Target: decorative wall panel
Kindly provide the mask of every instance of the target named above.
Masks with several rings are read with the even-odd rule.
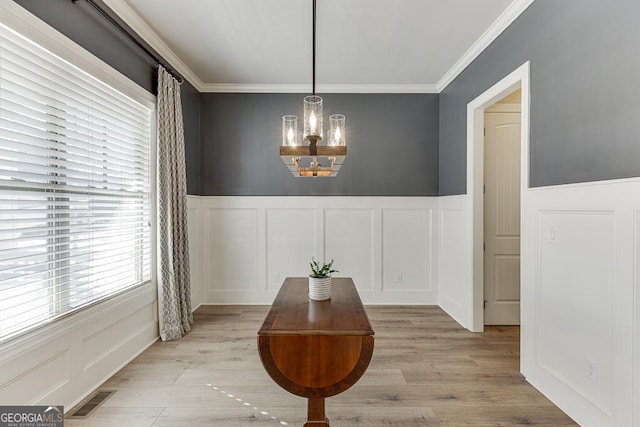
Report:
[[[464,326],[469,326],[470,318],[467,308],[471,305],[470,264],[470,237],[468,233],[468,207],[466,196],[448,196],[440,198],[439,219],[439,236],[438,245],[439,271],[438,289],[440,306],[457,321]]]
[[[209,209],[206,216],[208,220],[204,244],[204,273],[202,277],[207,290],[258,290],[258,228],[257,209],[232,209]]]
[[[638,283],[637,279],[639,247],[637,214],[640,209],[640,179],[597,182],[528,189],[523,234],[524,253],[531,255],[522,257],[522,308],[523,312],[522,345],[522,370],[528,380],[582,426],[636,426],[640,420],[631,418],[638,412],[638,305]]]
[[[539,213],[540,221],[539,245],[540,249],[538,293],[539,314],[537,328],[539,346],[538,363],[552,374],[609,413],[612,407],[613,339],[613,288],[615,252],[614,241],[615,224],[613,212],[585,211],[543,211]]]
[[[322,259],[327,261],[332,259],[336,260],[334,265],[340,272],[340,276],[352,277],[359,291],[369,291],[374,289],[374,230],[373,226],[374,214],[373,209],[339,209],[333,208],[324,210],[324,237],[325,249]]]
[[[436,235],[433,231],[437,215],[438,198],[424,197],[202,197],[188,198],[190,211],[199,212],[189,216],[189,232],[196,236],[191,245],[191,265],[193,294],[202,296],[200,304],[271,304],[284,278],[292,276],[308,276],[309,262],[313,256],[319,261],[335,260],[336,276],[353,277],[364,303],[389,304],[436,304],[437,261],[434,253]]]
[[[3,367],[5,374],[0,381],[0,397],[3,405],[14,405],[35,404],[43,397],[53,392],[70,381],[70,360],[69,347],[57,353],[53,354],[42,360],[36,356],[25,360],[17,360]]]
[[[392,291],[432,291],[432,253],[434,241],[432,230],[432,210],[394,209],[384,209],[382,213],[382,256],[383,260],[382,277],[382,289]]]
[[[266,252],[267,288],[277,292],[285,277],[304,276],[309,275],[309,263],[315,251],[317,219],[316,211],[312,209],[266,209]]]

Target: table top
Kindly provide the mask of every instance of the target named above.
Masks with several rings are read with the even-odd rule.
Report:
[[[285,279],[260,330],[257,335],[374,335],[373,331],[359,296],[351,278],[332,278],[332,298],[325,301],[316,301],[308,299],[308,277],[289,278]]]

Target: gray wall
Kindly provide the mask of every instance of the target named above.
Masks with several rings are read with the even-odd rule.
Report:
[[[117,30],[83,0],[73,4],[70,0],[16,0],[14,1],[95,55],[150,92],[156,94],[157,75],[155,62]],[[182,86],[181,91],[183,106],[187,163],[197,164],[200,147],[200,94],[186,81]],[[199,194],[199,168],[187,168],[187,181],[189,194]],[[104,9],[109,10],[101,2],[97,1]]]
[[[95,55],[150,92],[155,93],[156,78],[154,61],[112,27],[110,23],[84,1],[79,1],[75,4],[70,0],[14,0],[14,1],[87,50]],[[102,6],[107,10],[106,6]]]
[[[349,155],[338,177],[329,179],[296,179],[290,175],[277,154],[280,141],[280,116],[290,113],[301,115],[303,94],[200,94],[187,82],[181,87],[185,130],[188,193],[207,195],[365,195],[418,196],[438,194],[438,95],[325,94],[325,112],[341,112],[347,115]],[[149,91],[155,93],[156,78],[155,63],[83,1],[74,4],[69,0],[14,0],[18,3]]]
[[[466,104],[526,61],[531,59],[531,98],[530,179],[531,187],[640,176],[640,43],[640,3],[636,0],[617,0],[613,2],[598,0],[536,0],[510,27],[440,94],[440,195],[466,193]]]
[[[348,155],[337,177],[331,178],[297,178],[292,176],[278,155],[278,148],[281,142],[281,117],[286,114],[302,115],[302,101],[305,94],[202,94],[201,124],[200,195],[301,195],[378,196],[432,196],[438,194],[438,95],[386,94],[324,94],[325,132],[328,128],[328,114],[341,113],[346,115]],[[188,168],[195,168],[194,164],[188,164]]]
[[[200,137],[201,127],[200,120],[201,94],[195,88],[185,81],[181,87],[181,98],[183,110],[183,119],[184,125],[187,189],[187,193],[193,195],[200,195],[200,164],[199,160],[201,155],[200,150]]]
[[[619,0],[614,3],[597,0],[537,0],[511,26],[438,96],[434,95],[325,94],[326,112],[341,112],[347,114],[349,155],[338,177],[330,179],[293,179],[277,155],[280,133],[280,117],[286,113],[301,114],[303,94],[200,94],[186,82],[182,88],[185,128],[188,193],[208,195],[372,195],[411,196],[461,194],[466,192],[466,104],[527,60],[531,59],[531,185],[536,186],[640,176],[640,83],[640,56],[637,49],[640,38],[640,3],[634,0]],[[109,25],[82,1],[75,4],[68,0],[15,0],[20,4],[148,90],[155,92],[155,64]]]

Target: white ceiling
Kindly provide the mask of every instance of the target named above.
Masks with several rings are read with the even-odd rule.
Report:
[[[439,92],[534,0],[317,0],[317,92]],[[311,87],[312,53],[312,0],[104,0],[107,4],[196,87],[202,91],[265,92],[309,92]]]

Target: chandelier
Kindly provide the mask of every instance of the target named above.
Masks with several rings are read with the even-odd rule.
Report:
[[[316,0],[313,0],[313,30],[312,49],[313,55],[312,78],[312,94],[304,98],[303,103],[304,108],[303,131],[298,131],[298,117],[294,115],[286,115],[282,117],[282,142],[280,148],[280,156],[293,175],[297,177],[329,177],[336,176],[347,154],[347,149],[345,141],[345,116],[340,114],[329,115],[329,130],[327,139],[323,139],[323,99],[315,93],[316,52]]]

